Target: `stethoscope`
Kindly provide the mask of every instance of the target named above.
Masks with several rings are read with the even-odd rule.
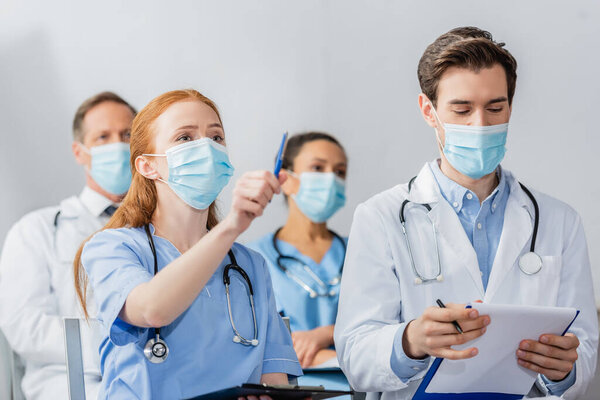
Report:
[[[226,293],[228,313],[231,326],[234,332],[233,342],[249,346],[258,346],[259,342],[258,337],[257,322],[253,294],[253,288],[250,280],[246,272],[237,263],[236,259],[232,250],[229,250],[228,253],[231,263],[225,266],[223,273],[223,281]],[[234,270],[238,272],[246,282],[248,290],[250,307],[251,307],[254,327],[254,334],[252,339],[245,338],[236,328],[233,318],[229,290],[230,282],[229,271]],[[151,363],[161,363],[165,361],[169,353],[169,349],[166,343],[160,336],[160,327],[154,328],[155,332],[154,337],[149,339],[144,348],[144,355]],[[158,273],[157,255],[152,235],[150,231],[149,225],[145,225],[145,229],[153,256],[154,268],[154,276]]]
[[[291,260],[301,264],[309,276],[321,287],[326,290],[328,289],[328,285],[333,286],[339,284],[340,281],[345,257],[343,257],[339,269],[339,274],[326,283],[321,279],[317,275],[308,265],[301,260],[293,256],[283,255],[281,252],[277,243],[277,236],[282,228],[278,228],[275,232],[272,239],[272,245],[277,254],[277,264],[280,270],[307,292],[309,293],[310,298],[323,297],[332,297],[336,296],[336,292],[333,290],[329,290],[323,294],[318,293],[303,280],[282,264],[282,260]],[[333,237],[342,243],[344,250],[344,256],[346,251],[346,243],[340,236],[333,231],[329,230]]]
[[[530,247],[530,251],[520,256],[518,264],[521,271],[527,275],[533,275],[538,273],[542,269],[543,265],[541,257],[535,251],[535,247],[539,224],[539,206],[534,196],[523,184],[519,182],[521,187],[531,201],[534,207],[534,224],[532,238]],[[434,277],[426,277],[417,270],[414,260],[410,243],[407,232],[404,211],[407,204],[412,203],[407,198],[401,205],[399,216],[402,228],[403,235],[406,243],[413,273],[416,276],[414,281],[416,285],[432,282],[439,282],[443,281],[439,249],[437,238],[437,234],[435,226],[432,221],[432,228],[436,251],[437,266],[437,270]],[[414,203],[421,205],[430,213],[432,207],[426,203]],[[414,181],[417,177],[413,177],[409,182],[408,189],[410,193]]]

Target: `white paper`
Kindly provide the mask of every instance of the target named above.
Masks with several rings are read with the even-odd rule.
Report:
[[[528,393],[537,377],[537,373],[520,366],[517,362],[516,352],[521,341],[525,339],[538,340],[542,334],[551,334],[562,335],[577,314],[577,310],[569,308],[489,304],[473,303],[472,307],[479,310],[480,315],[489,315],[491,320],[484,335],[463,345],[452,347],[459,350],[474,347],[478,348],[479,354],[471,359],[463,360],[454,360],[444,359],[426,389],[426,393],[452,393],[489,392],[524,395]]]

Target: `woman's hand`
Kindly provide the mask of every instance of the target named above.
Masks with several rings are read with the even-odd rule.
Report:
[[[489,315],[480,316],[476,309],[466,309],[462,304],[447,304],[446,308],[434,307],[428,307],[420,317],[412,321],[406,326],[403,337],[403,348],[406,355],[411,358],[416,359],[424,358],[428,355],[456,360],[471,358],[478,354],[478,350],[473,347],[462,350],[453,350],[451,346],[466,343],[484,334],[487,326],[490,322]],[[457,321],[464,333],[458,333],[451,321]]]
[[[270,386],[279,385],[288,385],[288,379],[287,374],[283,373],[268,373],[261,376],[261,384],[265,384]],[[246,398],[242,397],[238,397],[238,400],[272,400],[271,396],[264,395],[259,396],[247,396]],[[306,398],[308,399],[303,400],[310,400],[310,398]]]
[[[237,182],[234,189],[231,210],[223,222],[228,228],[232,230],[238,235],[245,231],[254,219],[262,215],[264,209],[272,199],[273,195],[281,193],[281,184],[286,180],[286,174],[281,174],[278,180],[274,174],[268,171],[253,171],[245,173]]]
[[[327,348],[333,344],[333,325],[316,328],[308,331],[300,331],[292,332],[293,345],[302,368],[307,368],[313,365],[315,357],[320,350]]]

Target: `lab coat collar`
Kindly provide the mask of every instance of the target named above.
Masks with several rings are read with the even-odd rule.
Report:
[[[468,189],[453,181],[442,172],[440,168],[440,158],[429,163],[429,165],[439,187],[440,187],[440,191],[445,200],[452,204],[454,210],[458,215],[461,211],[464,203],[465,196],[470,193],[477,199],[480,201],[486,201],[489,203],[494,204],[497,199],[502,199],[504,193],[508,188],[506,181],[506,177],[501,166],[497,167],[495,172],[499,182],[490,195],[485,199],[478,199],[476,194]],[[489,206],[491,214],[495,212],[495,207]]]
[[[412,187],[408,195],[408,200],[415,203],[428,204],[437,203],[441,197],[439,187],[431,170],[427,162],[422,168],[418,174],[412,185]]]
[[[486,300],[491,299],[522,252],[532,235],[534,210],[532,203],[510,171],[502,169],[503,176],[510,191],[505,212],[503,229],[497,253],[495,258],[487,288],[485,292],[483,286],[476,254],[457,216],[452,207],[442,196],[430,166],[427,162],[416,177],[408,197],[411,202],[431,204],[432,210],[427,214],[436,227],[441,240],[447,243],[441,246],[448,249],[454,253],[457,261],[467,269],[480,293]]]
[[[431,169],[428,161],[421,169],[412,185],[412,189],[408,195],[408,199],[412,202],[424,204],[433,204],[444,198],[440,192],[439,186]],[[509,198],[514,196],[514,200],[522,207],[526,209],[533,219],[534,213],[534,209],[530,199],[521,188],[518,182],[509,170],[501,168],[501,178],[506,181],[506,188],[510,188],[510,194]]]
[[[82,203],[92,215],[96,217],[100,217],[106,209],[108,207],[112,205],[118,208],[118,204],[113,204],[110,200],[99,193],[86,186],[81,193],[79,197]]]

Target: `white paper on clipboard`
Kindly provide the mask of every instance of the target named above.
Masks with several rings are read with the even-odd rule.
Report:
[[[454,393],[487,392],[514,394],[528,393],[537,377],[537,373],[518,365],[516,354],[520,342],[525,339],[539,340],[541,334],[550,334],[563,335],[579,312],[573,308],[489,304],[475,303],[470,306],[479,311],[480,315],[489,315],[491,320],[484,335],[463,345],[452,347],[456,349],[478,348],[479,354],[471,359],[461,360],[444,359],[426,389],[426,393]]]

